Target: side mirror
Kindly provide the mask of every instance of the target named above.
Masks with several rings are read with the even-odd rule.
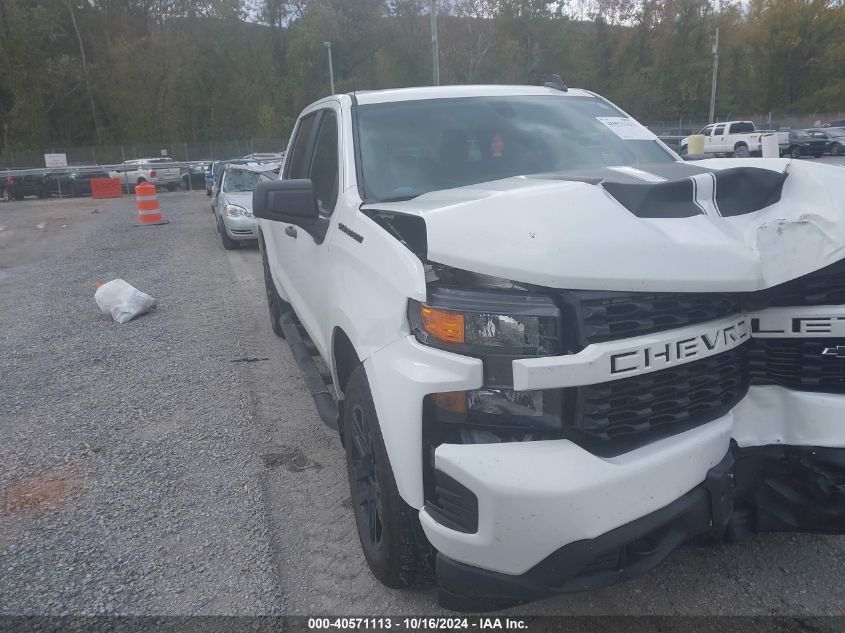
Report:
[[[253,212],[256,217],[273,221],[286,222],[303,227],[308,227],[318,222],[319,212],[311,179],[294,179],[260,182],[256,184],[253,194]]]

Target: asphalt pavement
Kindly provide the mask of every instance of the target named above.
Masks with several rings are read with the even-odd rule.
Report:
[[[371,577],[361,553],[351,512],[343,451],[336,435],[321,423],[288,348],[270,330],[258,253],[253,246],[227,253],[216,234],[208,199],[201,193],[160,193],[167,226],[135,227],[133,200],[30,200],[0,204],[0,465],[0,614],[256,615],[261,614],[429,614],[438,612],[433,587],[404,591],[386,589]],[[729,547],[685,547],[644,577],[599,591],[557,597],[509,611],[515,614],[760,614],[845,615],[845,538],[810,535],[761,535]],[[93,299],[95,283],[120,277],[159,299],[158,310],[121,326],[100,313]]]

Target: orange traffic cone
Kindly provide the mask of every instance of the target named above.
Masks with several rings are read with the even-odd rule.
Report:
[[[146,182],[138,184],[135,188],[137,213],[137,222],[136,226],[149,225],[159,225],[169,223],[162,216],[154,185]]]

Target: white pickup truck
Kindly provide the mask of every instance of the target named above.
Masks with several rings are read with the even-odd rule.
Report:
[[[730,121],[708,125],[697,133],[705,137],[704,153],[732,157],[742,158],[761,154],[761,139],[762,133],[756,130],[754,122],[748,121]],[[688,153],[689,136],[681,141],[679,152],[682,156]]]
[[[109,172],[109,177],[120,179],[126,191],[131,191],[138,184],[145,182],[174,191],[178,188],[181,178],[181,170],[178,166],[172,165],[173,161],[169,158],[145,158],[128,160],[117,168]]]
[[[339,432],[346,454],[351,503],[364,556],[375,577],[390,587],[406,587],[436,572],[441,604],[451,609],[487,610],[566,591],[593,589],[644,573],[689,539],[731,542],[767,530],[845,534],[845,184],[840,167],[781,159],[681,161],[652,134],[603,97],[560,87],[464,86],[415,88],[332,95],[304,109],[293,131],[280,179],[256,184],[253,201],[272,329],[289,344],[322,419]]]

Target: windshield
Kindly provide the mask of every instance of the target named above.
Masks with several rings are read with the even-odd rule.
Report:
[[[411,101],[358,106],[358,138],[364,198],[369,201],[409,198],[431,191],[479,183],[519,175],[674,161],[674,157],[659,145],[654,135],[606,102],[593,97],[526,96],[522,97],[477,97]]]
[[[228,193],[237,192],[248,192],[253,190],[256,182],[258,181],[262,174],[258,172],[237,169],[235,170],[229,170],[226,175],[223,184],[223,191]]]

